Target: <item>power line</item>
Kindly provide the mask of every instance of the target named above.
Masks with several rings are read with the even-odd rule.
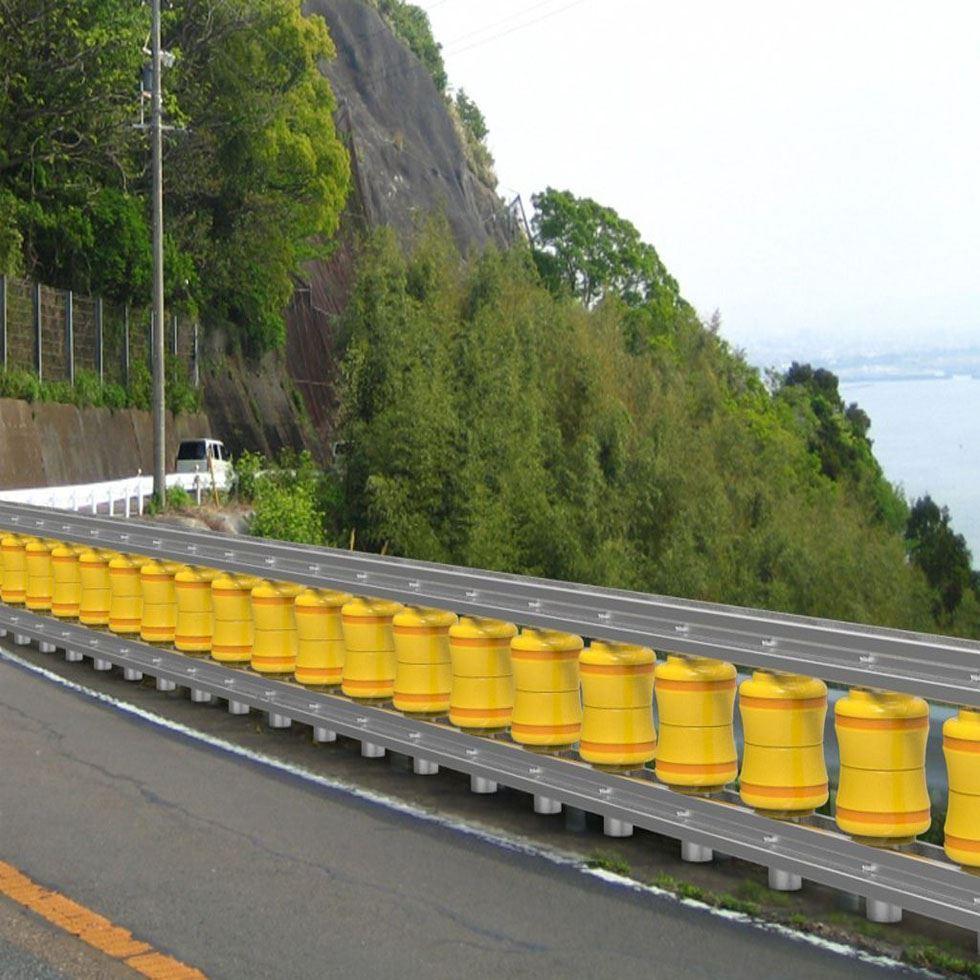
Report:
[[[574,1],[532,20],[515,26],[498,34],[454,50],[447,51],[448,54],[460,54],[514,33],[527,27],[533,26],[559,14],[563,13],[588,1],[586,0],[572,0]]]
[[[535,10],[555,2],[555,0],[541,0],[524,9],[510,14],[502,18],[448,40],[445,44],[446,49],[460,42],[489,31],[527,15]]]

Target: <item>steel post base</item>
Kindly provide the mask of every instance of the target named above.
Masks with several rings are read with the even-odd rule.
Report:
[[[434,775],[439,773],[439,767],[437,764],[425,759],[419,758],[413,758],[413,773],[419,775]]]
[[[24,646],[29,645],[31,641],[29,636],[22,634],[14,633],[14,644],[20,646]]]
[[[212,699],[210,692],[192,688],[190,692],[190,700],[194,703],[210,703]]]
[[[801,890],[802,886],[802,878],[800,875],[791,873],[771,866],[768,870],[768,887],[775,891],[788,892]]]
[[[157,677],[155,686],[157,691],[164,692],[171,692],[176,690],[176,682],[159,677]]]
[[[314,742],[319,743],[329,743],[336,742],[337,738],[337,733],[329,728],[323,727],[315,727],[313,735]]]
[[[73,650],[67,649],[65,651],[65,661],[70,663],[77,662],[81,662],[84,658],[82,652]]]
[[[535,794],[533,804],[534,812],[538,814],[551,815],[560,813],[562,809],[562,805],[560,801],[554,799],[543,795]]]
[[[634,832],[634,827],[632,823],[620,819],[608,817],[603,817],[603,832],[605,836],[615,838],[622,838],[631,837]]]
[[[274,712],[268,712],[268,726],[272,729],[287,729],[291,727],[291,719],[286,715]]]
[[[866,916],[869,922],[888,924],[899,923],[902,919],[902,907],[880,900],[868,898],[866,902]]]
[[[138,682],[142,680],[143,676],[143,672],[135,668],[126,667],[124,670],[124,680],[131,682]]]
[[[688,841],[682,841],[681,846],[681,859],[686,862],[691,863],[707,863],[712,861],[714,856],[712,848]]]
[[[228,700],[228,713],[234,715],[245,715],[249,714],[250,709],[248,704],[232,700]]]
[[[360,750],[361,756],[365,758],[383,758],[386,753],[384,746],[362,740]]]
[[[45,641],[39,641],[39,651],[42,653],[54,653],[56,650],[56,645],[52,643]]]
[[[96,671],[105,672],[111,670],[113,665],[109,660],[98,658],[93,658],[93,669]]]
[[[497,782],[488,778],[475,775],[471,775],[470,786],[472,792],[478,794],[484,795],[496,793],[498,789]]]

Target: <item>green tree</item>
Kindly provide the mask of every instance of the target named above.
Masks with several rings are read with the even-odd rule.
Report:
[[[938,505],[927,495],[916,500],[910,511],[905,534],[912,562],[922,570],[937,596],[934,608],[937,618],[950,617],[954,614],[968,591],[972,591],[973,577],[971,570],[972,557],[963,535],[954,532],[951,526],[948,508]]]
[[[677,283],[667,271],[653,246],[643,241],[634,225],[611,209],[588,198],[578,198],[567,191],[560,191],[550,188],[532,196],[535,212],[532,218],[536,260],[545,282],[554,290],[564,289],[579,297],[587,307],[592,307],[608,294],[616,294],[629,306],[635,307],[665,298],[673,305],[679,300]]]
[[[421,62],[432,78],[439,92],[445,94],[448,80],[441,52],[441,45],[435,41],[428,14],[419,6],[400,0],[375,0],[376,6],[398,36]]]
[[[465,90],[461,88],[455,94],[455,106],[460,119],[477,141],[484,142],[489,133],[485,118],[483,114],[475,102],[466,94]]]

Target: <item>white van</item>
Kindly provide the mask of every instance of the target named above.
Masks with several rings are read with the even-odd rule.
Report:
[[[183,439],[179,446],[176,461],[176,473],[181,474],[199,473],[205,477],[213,471],[216,488],[220,490],[229,490],[235,478],[230,454],[222,442],[213,438]]]

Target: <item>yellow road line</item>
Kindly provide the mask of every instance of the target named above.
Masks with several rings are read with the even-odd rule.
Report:
[[[204,973],[154,949],[150,944],[134,938],[129,930],[115,925],[109,920],[61,894],[38,885],[10,864],[0,861],[0,892],[53,924],[77,937],[90,946],[113,958],[121,961],[143,976],[157,980],[207,980]]]

